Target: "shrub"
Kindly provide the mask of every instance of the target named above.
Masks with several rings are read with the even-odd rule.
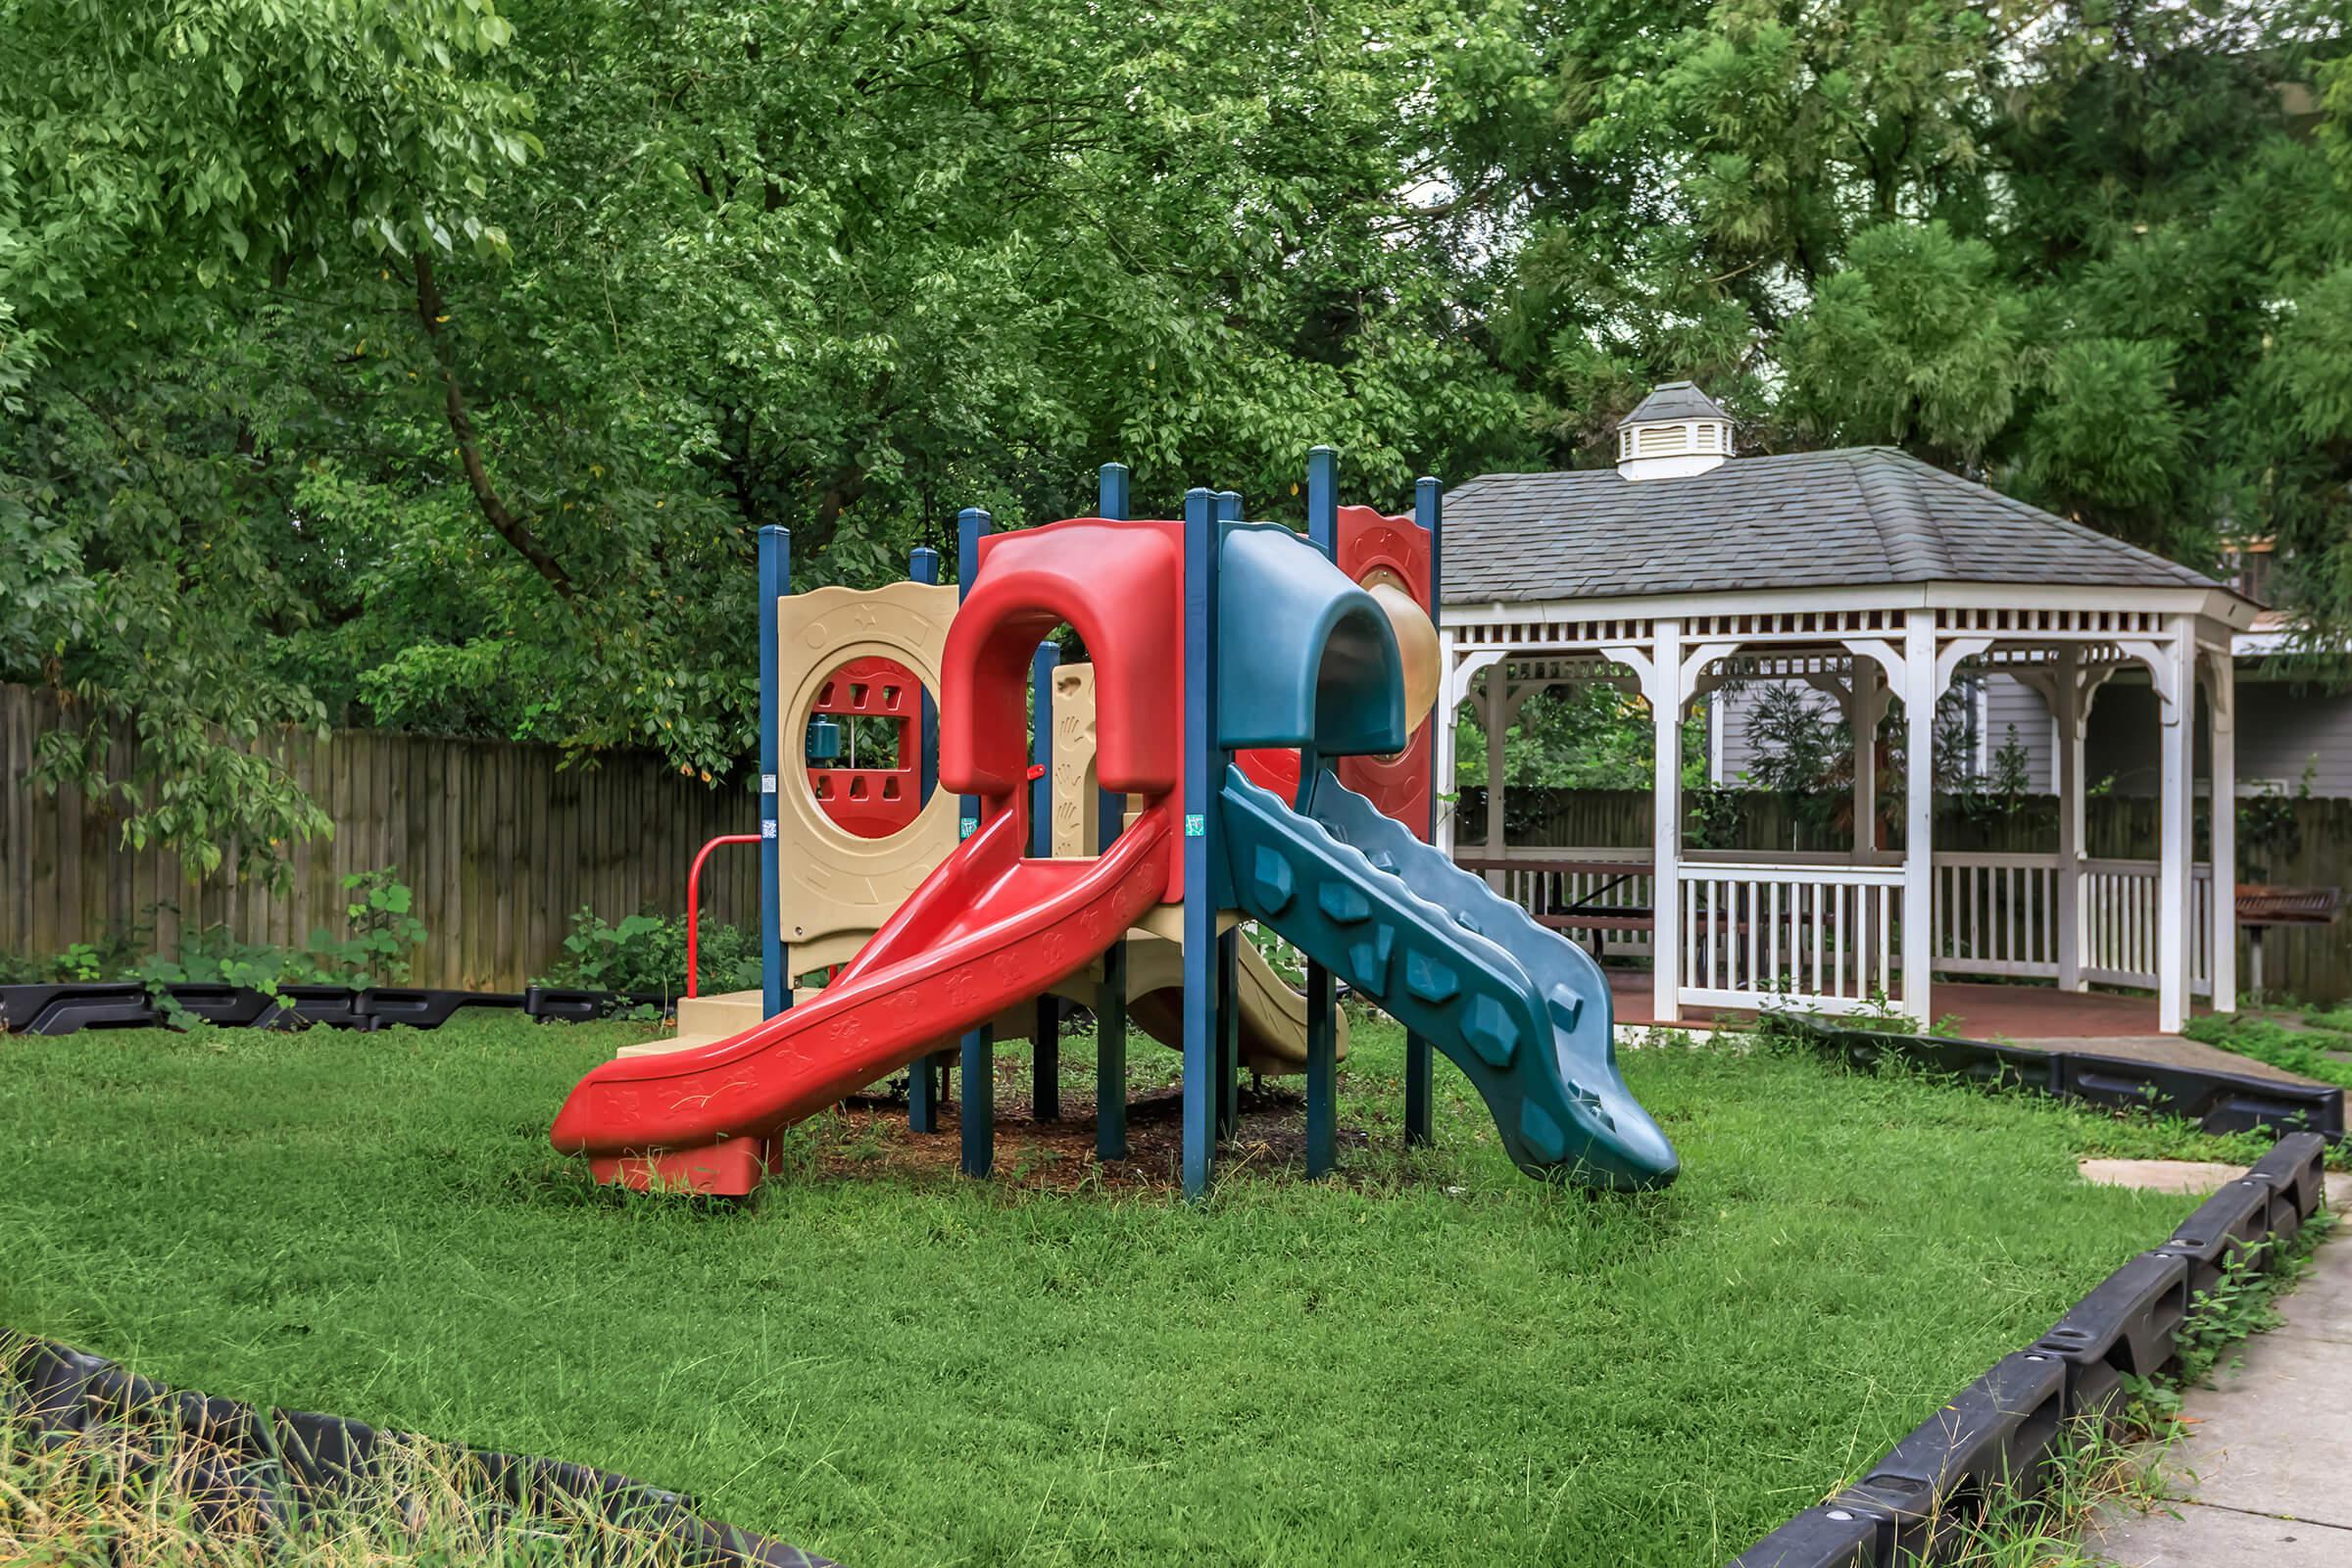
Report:
[[[347,935],[338,941],[322,928],[313,930],[307,956],[325,979],[318,983],[341,983],[356,986],[405,983],[411,975],[411,956],[427,935],[423,923],[414,914],[414,891],[397,880],[393,866],[347,876],[342,885],[351,898],[346,906]]]
[[[685,973],[686,921],[683,916],[644,909],[611,925],[587,906],[573,912],[563,960],[539,983],[573,988],[669,996],[682,993]],[[761,982],[756,938],[725,922],[704,921],[698,933],[698,990],[708,994],[757,987]]]

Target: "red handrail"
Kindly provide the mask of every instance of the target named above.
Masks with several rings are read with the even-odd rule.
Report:
[[[687,888],[687,920],[685,997],[692,998],[698,994],[698,975],[699,879],[706,861],[713,850],[721,845],[760,843],[759,834],[736,834],[717,837],[704,845],[691,865]]]

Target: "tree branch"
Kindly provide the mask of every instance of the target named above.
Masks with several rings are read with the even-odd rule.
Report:
[[[527,523],[511,513],[490,480],[456,371],[453,350],[441,329],[447,318],[446,303],[438,289],[430,254],[421,247],[416,253],[416,295],[417,316],[443,379],[447,419],[456,441],[466,477],[481,513],[492,527],[567,602],[575,598],[574,586],[563,566],[539,541]]]

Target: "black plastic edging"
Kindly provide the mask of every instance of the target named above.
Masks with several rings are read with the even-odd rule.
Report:
[[[198,1518],[208,1523],[247,1511],[282,1527],[296,1512],[364,1494],[393,1446],[414,1444],[416,1435],[378,1430],[363,1422],[308,1412],[260,1408],[238,1400],[174,1390],[130,1373],[115,1362],[51,1342],[24,1336],[14,1348],[9,1366],[16,1388],[5,1412],[26,1421],[47,1444],[72,1436],[157,1425],[199,1439],[220,1453],[201,1457],[190,1493]],[[682,1544],[696,1562],[751,1568],[837,1568],[833,1563],[789,1544],[703,1518],[693,1498],[617,1475],[564,1461],[463,1448],[459,1450],[507,1503],[550,1512],[587,1509],[609,1521]],[[120,1450],[143,1478],[166,1462],[137,1444]]]
[[[2274,1191],[2265,1180],[2251,1175],[2227,1184],[2200,1205],[2158,1250],[2181,1257],[2188,1266],[2187,1288],[2191,1301],[2209,1293],[2227,1270],[2238,1266],[2242,1254],[2257,1248],[2267,1233]]]
[[[2081,1300],[2033,1348],[2065,1364],[2065,1414],[2069,1417],[2095,1416],[2104,1419],[2124,1395],[2126,1378],[2152,1379],[2174,1363],[2188,1305],[2188,1265],[2182,1257],[2158,1249],[2131,1259]]]
[[[0,1024],[11,1032],[61,1036],[85,1028],[123,1027],[154,1027],[162,1021],[144,985],[136,982],[0,986]]]
[[[1802,1511],[1735,1558],[1733,1568],[1875,1568],[1883,1562],[1877,1519],[1842,1503],[1836,1505],[1826,1504]]]
[[[673,1012],[678,999],[670,995],[534,987],[523,993],[473,992],[450,989],[284,985],[272,993],[222,984],[185,983],[163,987],[176,1010],[219,1027],[246,1027],[282,1030],[319,1027],[366,1032],[390,1026],[436,1029],[460,1011],[473,1008],[520,1010],[536,1021],[588,1022],[643,1005]],[[96,983],[0,986],[0,1032],[55,1037],[89,1029],[166,1027],[174,1019],[140,981]]]
[[[655,1006],[673,1012],[681,998],[660,993],[618,993],[610,991],[561,988],[533,985],[524,993],[521,1004],[527,1015],[542,1021],[587,1022],[606,1017],[618,1010],[640,1006]]]
[[[2138,1108],[2196,1120],[2206,1132],[2225,1133],[2264,1128],[2281,1131],[2313,1130],[2335,1142],[2345,1134],[2344,1092],[2339,1088],[2154,1062],[2078,1051],[2044,1051],[1973,1040],[1857,1029],[1802,1013],[1782,1013],[1777,1019],[1809,1035],[1853,1066],[1872,1068],[1890,1057],[1970,1081],[2026,1090],[2111,1107]]]
[[[2325,1137],[2303,1130],[2283,1136],[2271,1153],[2201,1205],[2165,1244],[2131,1259],[2088,1294],[2033,1346],[2004,1358],[1888,1450],[1858,1484],[1789,1520],[1732,1560],[1731,1568],[1896,1568],[1947,1559],[1957,1534],[1951,1527],[1997,1497],[2029,1497],[2046,1484],[2065,1417],[2111,1421],[2127,1377],[2150,1378],[2178,1361],[2184,1330],[2210,1308],[2209,1284],[2240,1257],[2262,1268],[2321,1203]]]
[[[2066,1369],[2062,1360],[2036,1349],[2008,1355],[1887,1452],[1864,1479],[1866,1483],[1909,1483],[1944,1499],[1985,1496],[2004,1486],[2025,1494],[2038,1493],[2045,1481],[2065,1413]]]
[[[2248,1170],[2248,1179],[2267,1182],[2278,1193],[2292,1202],[2297,1223],[2309,1217],[2324,1200],[2325,1151],[2319,1146],[2282,1142]]]

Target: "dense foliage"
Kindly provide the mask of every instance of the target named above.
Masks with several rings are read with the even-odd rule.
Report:
[[[2352,87],[2337,7],[2305,0],[2254,8],[2106,0],[1610,0],[1578,8],[1340,0],[1313,8],[1046,0],[0,0],[0,678],[54,684],[93,718],[135,712],[148,742],[134,777],[70,732],[48,738],[45,771],[117,797],[129,833],[264,872],[284,844],[327,825],[273,755],[286,724],[363,723],[660,750],[683,770],[737,788],[751,740],[750,563],[759,526],[789,524],[801,583],[875,581],[975,502],[1016,524],[1081,510],[1096,464],[1129,461],[1147,508],[1210,478],[1283,516],[1303,447],[1341,444],[1351,494],[1394,505],[1414,473],[1599,461],[1608,427],[1655,378],[1696,376],[1737,411],[1749,448],[1887,441],[2200,565],[2237,534],[2278,538],[2285,592],[2324,633],[2352,623]]]
[[[1548,687],[1526,697],[1512,713],[1504,734],[1503,774],[1506,785],[1571,789],[1649,789],[1654,781],[1654,727],[1645,703],[1609,683],[1575,682]],[[1479,703],[1464,703],[1456,714],[1456,782],[1464,789],[1488,785],[1488,744]],[[1705,783],[1707,771],[1707,719],[1702,704],[1683,725],[1683,780],[1690,788]]]

